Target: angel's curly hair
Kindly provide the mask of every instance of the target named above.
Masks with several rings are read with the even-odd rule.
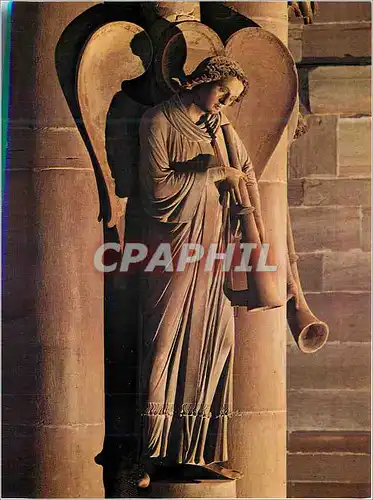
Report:
[[[238,64],[233,60],[225,56],[213,56],[207,58],[202,61],[190,75],[186,76],[181,84],[181,88],[189,90],[196,86],[201,84],[215,82],[227,77],[236,77],[243,84],[244,89],[236,102],[240,101],[247,93],[249,86],[249,82],[244,72]]]

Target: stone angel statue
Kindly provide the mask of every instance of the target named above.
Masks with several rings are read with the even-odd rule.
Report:
[[[77,91],[79,104],[97,174],[102,219],[109,239],[116,232],[119,254],[128,258],[127,242],[135,243],[138,252],[151,250],[141,268],[112,280],[111,294],[120,286],[136,297],[134,309],[122,307],[115,314],[131,317],[132,346],[136,354],[136,403],[132,399],[126,410],[136,422],[133,432],[138,438],[135,462],[142,464],[133,481],[140,487],[145,487],[165,469],[178,467],[181,474],[199,477],[238,479],[242,474],[228,465],[228,424],[232,411],[233,364],[235,343],[234,306],[244,306],[250,309],[279,307],[283,304],[268,273],[241,273],[245,288],[238,293],[220,257],[236,239],[257,242],[259,247],[266,241],[258,182],[292,114],[296,100],[297,84],[294,62],[275,37],[261,28],[245,28],[231,36],[224,46],[215,33],[202,23],[185,21],[168,29],[155,47],[143,28],[125,20],[105,24],[93,34],[83,51],[78,70]],[[314,351],[325,342],[327,326],[310,314],[303,296],[296,268],[292,238],[288,235],[288,284],[289,296],[288,321],[299,346],[306,352]],[[269,65],[258,60],[258,47],[267,44],[269,61],[279,60],[282,68],[275,87],[268,81]],[[243,56],[238,49],[244,42],[248,49]],[[203,51],[198,43],[204,36]],[[252,260],[260,258],[253,251]],[[259,97],[268,91],[264,100]],[[200,35],[188,37],[191,32]]]

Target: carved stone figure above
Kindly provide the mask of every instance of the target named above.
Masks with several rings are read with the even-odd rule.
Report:
[[[308,1],[288,1],[289,10],[293,11],[296,16],[303,18],[304,24],[313,24],[314,17],[317,13],[318,9],[318,2],[311,1],[307,0]]]

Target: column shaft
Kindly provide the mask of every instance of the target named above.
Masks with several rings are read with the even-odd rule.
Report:
[[[103,334],[103,275],[96,271],[93,264],[93,257],[102,240],[102,229],[97,221],[99,207],[96,183],[90,160],[69,109],[58,80],[55,63],[55,50],[60,37],[67,26],[94,3],[17,3],[13,7],[11,41],[11,83],[7,172],[9,191],[7,253],[7,301],[4,313],[5,327],[4,347],[17,369],[15,378],[7,380],[4,388],[6,393],[4,426],[7,439],[3,457],[8,467],[4,496],[71,497],[103,497],[102,470],[93,460],[101,448],[104,435]]]
[[[230,448],[231,466],[244,472],[244,479],[237,481],[237,496],[253,498],[286,497],[286,420],[285,319],[285,307],[268,311],[250,312],[240,306],[236,313],[236,336],[234,378],[234,404],[235,412],[230,429]],[[286,258],[287,148],[286,131],[270,159],[259,183],[261,195],[263,214],[268,242],[273,245],[278,261],[277,282],[279,290],[285,302]],[[223,2],[216,20],[208,14],[209,24],[224,39],[243,27],[259,26],[273,33],[286,44],[288,27],[286,2]]]

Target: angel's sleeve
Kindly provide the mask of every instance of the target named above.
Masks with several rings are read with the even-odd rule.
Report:
[[[160,221],[177,223],[191,221],[202,198],[203,191],[211,176],[207,171],[188,171],[180,172],[170,167],[167,146],[167,129],[160,117],[146,113],[141,120],[139,132],[140,142],[139,177],[142,202],[145,212]]]

